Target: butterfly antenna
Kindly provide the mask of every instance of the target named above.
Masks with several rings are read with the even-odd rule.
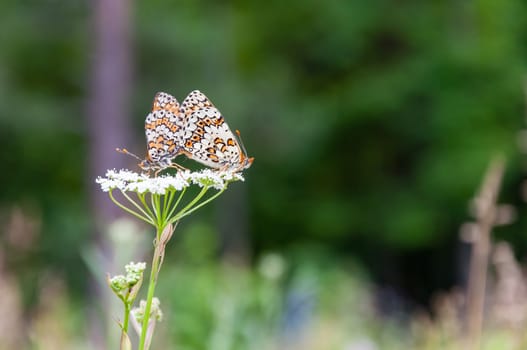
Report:
[[[246,156],[248,155],[242,139],[241,136],[241,134],[239,130],[236,130],[236,133],[240,142],[239,142],[242,149],[242,150]]]
[[[116,148],[116,150],[117,152],[129,155],[135,158],[140,161],[142,161],[142,159],[136,155],[130,152],[126,149]]]

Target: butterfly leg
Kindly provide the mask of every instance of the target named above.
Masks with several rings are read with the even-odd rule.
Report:
[[[168,167],[173,168],[174,168],[178,170],[179,171],[186,171],[190,170],[176,163],[173,163]]]
[[[178,171],[186,171],[190,170],[176,163],[172,163],[171,165],[161,168],[157,169],[154,173],[154,176],[157,177],[160,172],[168,168],[173,168],[177,170]]]
[[[184,155],[188,158],[192,157],[191,156],[191,154],[183,149],[184,148],[179,147],[179,148],[174,154],[173,159],[180,155]],[[169,167],[177,169],[179,171],[187,171],[190,170],[186,168],[177,163],[172,163],[172,161],[171,160]]]

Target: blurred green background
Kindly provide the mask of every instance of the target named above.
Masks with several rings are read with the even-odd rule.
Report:
[[[518,216],[513,224],[495,230],[496,237],[511,242],[520,261],[526,251],[521,184],[524,175],[518,143],[524,122],[527,21],[524,1],[283,1],[55,1],[0,1],[0,182],[5,184],[0,194],[0,267],[6,304],[14,307],[12,320],[0,326],[6,344],[39,348],[93,348],[93,344],[109,344],[118,331],[119,308],[111,316],[103,311],[112,296],[103,284],[106,271],[116,275],[130,259],[150,261],[152,233],[147,228],[115,220],[122,216],[93,182],[109,168],[138,169],[132,159],[114,152],[114,147],[125,147],[142,156],[145,149],[143,123],[156,91],[167,91],[181,100],[194,88],[203,91],[223,113],[232,129],[240,129],[250,156],[256,157],[253,166],[245,172],[246,182],[234,184],[222,198],[181,223],[170,246],[158,289],[167,319],[161,327],[157,348],[200,349],[268,349],[280,343],[283,348],[352,349],[406,348],[419,342],[400,335],[411,332],[415,310],[431,310],[436,293],[466,284],[467,246],[459,241],[459,228],[468,218],[467,204],[478,189],[491,158],[500,152],[508,163],[499,199],[516,206]],[[46,329],[46,318],[65,321],[57,329]]]

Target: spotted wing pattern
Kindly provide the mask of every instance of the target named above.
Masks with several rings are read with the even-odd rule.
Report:
[[[164,168],[171,165],[171,159],[178,155],[182,144],[182,136],[183,120],[180,114],[180,106],[176,98],[169,94],[162,92],[158,92],[155,96],[153,103],[152,110],[147,116],[145,122],[145,130],[147,145],[147,155],[145,161],[141,162],[143,168]]]
[[[209,108],[214,106],[206,96],[198,90],[193,90],[195,91],[190,92],[186,98],[182,102],[180,110],[184,119],[188,119],[191,114],[203,108]]]
[[[228,126],[220,112],[209,100],[206,96],[196,89],[190,93],[181,104],[181,114],[184,119],[184,125],[182,134],[183,146],[183,151],[189,158],[199,162],[210,167],[222,170],[230,170],[239,171],[249,167],[253,163],[253,158],[248,158],[244,150]]]

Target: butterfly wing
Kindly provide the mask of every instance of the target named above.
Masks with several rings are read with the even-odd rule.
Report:
[[[195,91],[190,92],[186,98],[182,101],[181,108],[182,116],[186,121],[193,113],[202,108],[210,108],[214,107],[211,101],[202,93],[198,90],[193,90]]]
[[[219,110],[211,105],[196,109],[187,114],[183,136],[184,142],[183,147],[188,157],[210,167],[218,169],[228,169],[239,170],[249,167],[252,160],[248,161],[246,156],[233,133],[225,122]]]
[[[155,96],[153,103],[152,110],[147,116],[145,122],[145,130],[147,145],[147,160],[151,163],[162,167],[170,165],[170,160],[180,153],[182,142],[182,133],[184,121],[180,113],[180,106],[176,98],[169,94],[162,92],[158,92]]]

